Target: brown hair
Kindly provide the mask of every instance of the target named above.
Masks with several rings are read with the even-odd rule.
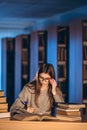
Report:
[[[40,94],[41,86],[39,80],[39,75],[42,73],[46,73],[50,75],[50,77],[55,79],[55,73],[54,68],[52,64],[41,64],[39,67],[38,72],[36,84],[35,91],[35,102],[38,107],[38,98]],[[48,94],[50,102],[50,107],[51,107],[54,101],[53,95],[52,92],[52,87],[50,83],[49,82],[48,89]]]

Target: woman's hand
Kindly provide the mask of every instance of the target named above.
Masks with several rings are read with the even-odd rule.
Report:
[[[50,83],[52,86],[52,91],[53,95],[56,95],[56,90],[57,84],[55,80],[56,79],[50,79]]]
[[[35,108],[34,108],[30,106],[27,107],[27,112],[32,113],[36,112],[35,111]]]

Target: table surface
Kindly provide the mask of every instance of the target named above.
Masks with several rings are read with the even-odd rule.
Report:
[[[87,122],[69,122],[55,121],[56,122],[50,121],[12,121],[8,119],[10,118],[2,118],[4,119],[0,119],[0,130],[30,130],[28,129],[33,130],[59,130],[57,129],[61,130],[59,129],[64,130],[78,130],[76,129],[81,130],[87,130]]]

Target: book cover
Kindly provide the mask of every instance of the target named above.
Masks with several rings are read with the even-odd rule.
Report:
[[[58,107],[61,108],[66,108],[75,109],[78,108],[76,109],[85,108],[85,104],[72,103],[66,104],[68,103],[58,103]]]
[[[6,97],[4,96],[0,96],[0,103],[5,103],[6,101]]]
[[[0,113],[0,118],[5,118],[10,117],[10,112],[2,112],[4,113]]]
[[[78,122],[76,121],[81,121],[82,120],[81,116],[70,116],[58,114],[56,117],[57,118],[61,121],[72,121],[70,122],[75,121]]]
[[[4,96],[4,91],[2,90],[0,90],[0,97],[3,96]]]
[[[0,109],[0,113],[7,112],[8,112],[8,109]]]
[[[65,115],[70,116],[81,116],[81,113],[79,109],[71,109],[67,108],[69,109],[57,108],[56,111],[57,114]]]
[[[8,109],[8,103],[0,103],[0,110],[4,109]]]

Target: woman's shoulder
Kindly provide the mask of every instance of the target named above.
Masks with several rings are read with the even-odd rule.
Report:
[[[24,87],[26,89],[31,93],[35,93],[36,81],[30,81],[32,82],[28,82]]]

